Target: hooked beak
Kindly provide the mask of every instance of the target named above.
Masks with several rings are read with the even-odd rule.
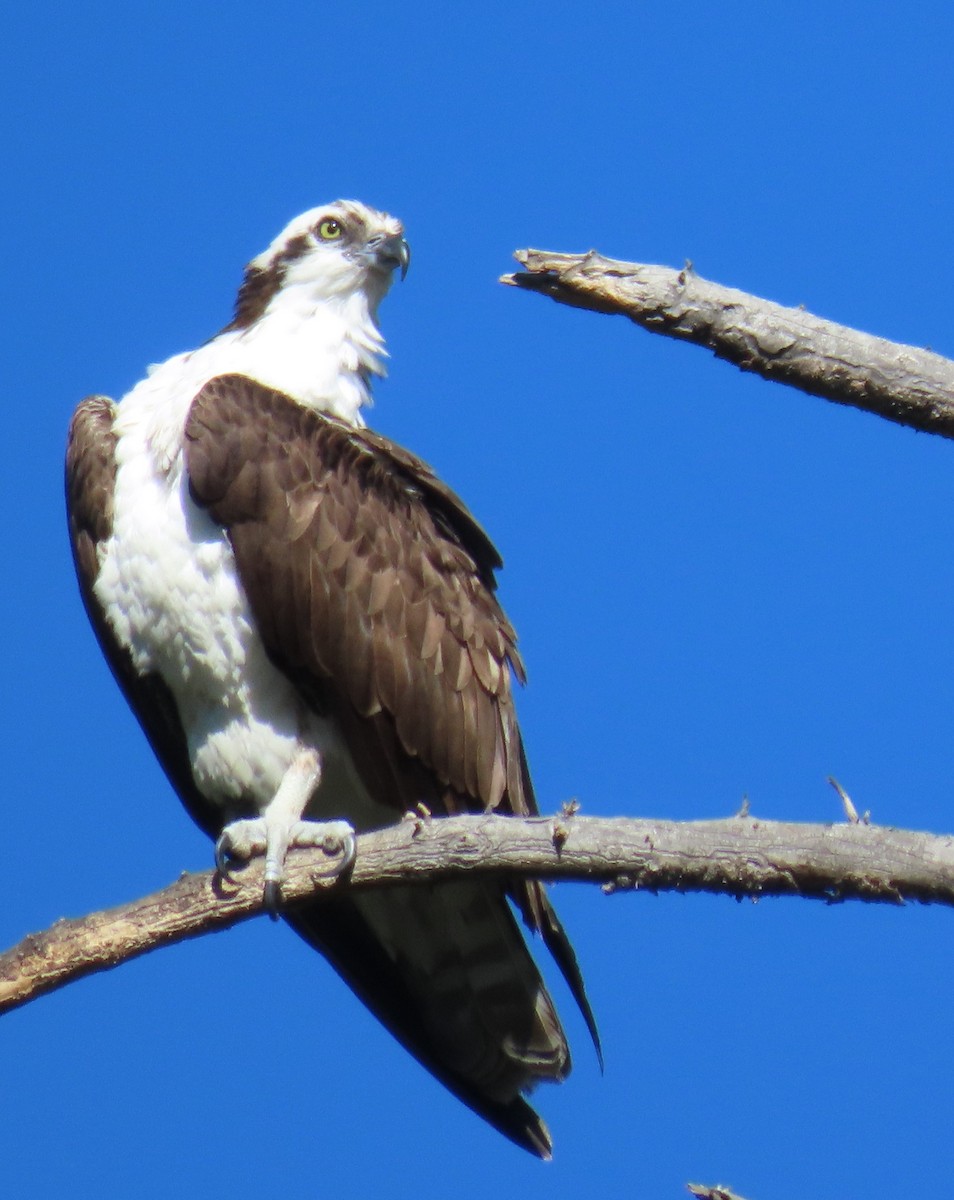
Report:
[[[410,248],[407,242],[401,234],[395,234],[387,237],[383,236],[373,239],[368,245],[376,264],[383,269],[390,271],[400,268],[401,280],[405,280],[410,262]]]

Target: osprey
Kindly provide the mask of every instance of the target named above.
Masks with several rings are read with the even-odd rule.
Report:
[[[82,401],[70,426],[66,473],[70,535],[82,597],[105,657],[171,782],[196,823],[214,838],[219,868],[264,852],[266,903],[277,910],[286,851],[337,839],[353,852],[353,831],[384,827],[420,805],[437,814],[492,810],[527,816],[537,811],[514,707],[511,677],[524,678],[513,630],[495,598],[496,549],[461,501],[421,460],[365,427],[361,414],[385,352],[375,315],[397,268],[405,274],[410,254],[399,221],[356,202],[340,201],[298,216],[246,270],[231,323],[203,346],[158,365],[117,404],[100,395]],[[327,959],[392,1033],[452,1091],[513,1141],[546,1158],[552,1146],[546,1126],[523,1097],[539,1082],[564,1079],[571,1062],[561,1023],[507,902],[508,896],[553,953],[600,1047],[573,951],[540,883],[480,879],[352,894],[344,889],[283,918]]]

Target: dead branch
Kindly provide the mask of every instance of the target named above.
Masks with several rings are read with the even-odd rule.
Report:
[[[624,315],[648,330],[708,347],[717,356],[746,370],[835,402],[860,408],[892,421],[946,437],[954,437],[954,362],[923,349],[890,342],[823,319],[798,308],[789,308],[708,281],[695,274],[690,263],[680,270],[608,259],[593,251],[578,256],[526,249],[514,253],[526,270],[501,277],[501,282],[546,295],[571,306]]]
[[[604,890],[701,891],[752,897],[791,895],[837,902],[853,899],[899,904],[909,900],[954,905],[954,838],[856,823],[813,825],[754,820],[748,815],[720,820],[683,822],[578,817],[569,811],[560,817],[523,820],[491,815],[436,819],[410,818],[395,826],[359,837],[356,862],[348,878],[329,883],[329,859],[319,850],[298,850],[289,855],[284,893],[288,907],[315,897],[330,887],[368,888],[398,883],[426,883],[467,872],[601,883]],[[112,967],[160,947],[228,927],[262,912],[262,866],[256,861],[227,882],[213,872],[185,876],[154,895],[86,917],[59,921],[43,933],[30,935],[0,957],[0,1014],[83,976]]]
[[[743,1200],[743,1198],[722,1185],[709,1186],[690,1183],[686,1185],[691,1195],[699,1200]]]

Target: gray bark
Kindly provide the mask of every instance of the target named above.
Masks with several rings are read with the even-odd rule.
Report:
[[[329,887],[378,887],[396,883],[423,883],[468,872],[597,883],[606,891],[707,891],[739,897],[798,896],[833,902],[853,900],[899,904],[909,901],[954,905],[954,838],[884,828],[856,821],[832,825],[810,825],[756,820],[747,815],[720,820],[684,822],[582,817],[569,813],[553,818],[520,819],[493,815],[414,820],[359,837],[356,862],[349,878],[329,879],[329,860],[321,850],[295,850],[289,856],[283,895],[288,906],[318,897]],[[160,947],[228,927],[262,913],[262,865],[257,860],[227,882],[213,872],[185,876],[156,894],[110,910],[56,923],[43,933],[31,935],[0,957],[0,1014],[88,974],[107,969]]]
[[[761,376],[840,403],[866,410],[892,421],[946,437],[954,437],[954,362],[924,349],[891,342],[814,316],[800,308],[788,308],[698,277],[689,263],[681,270],[609,259],[594,251],[576,256],[529,249],[514,252],[525,271],[503,276],[501,282],[546,295],[566,305],[626,316],[646,329],[707,347],[718,357]]]

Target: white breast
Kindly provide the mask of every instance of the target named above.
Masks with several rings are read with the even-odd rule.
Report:
[[[162,363],[121,401],[115,425],[117,470],[112,537],[101,548],[95,592],[111,627],[141,673],[157,672],[171,689],[184,725],[195,780],[202,793],[227,810],[239,799],[262,808],[270,802],[302,746],[313,748],[321,756],[323,781],[308,814],[347,818],[360,828],[375,827],[393,819],[393,811],[374,803],[366,793],[336,729],[309,709],[292,684],[271,662],[257,633],[227,536],[190,498],[183,463],[183,430],[190,405],[200,388],[215,375],[244,371],[261,382],[291,393],[310,372],[303,354],[275,353],[270,341],[288,320],[281,312],[254,335],[226,333],[200,349]],[[327,347],[315,338],[305,342],[315,355],[302,401],[360,423],[359,404],[368,398],[361,377],[343,372],[334,388],[318,365],[328,359]]]
[[[95,593],[115,634],[132,655],[135,666],[142,673],[158,672],[173,692],[185,728],[195,779],[203,793],[225,805],[241,796],[264,805],[274,795],[301,742],[320,740],[319,722],[302,708],[295,689],[268,659],[255,629],[227,538],[191,500],[183,477],[181,449],[167,474],[160,473],[151,453],[132,434],[121,442],[114,505],[114,533],[104,547]]]

